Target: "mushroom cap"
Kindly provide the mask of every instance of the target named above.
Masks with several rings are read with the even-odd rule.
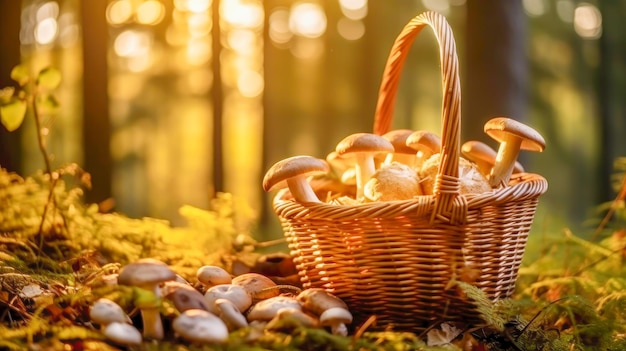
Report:
[[[104,330],[103,333],[107,339],[117,344],[126,346],[131,345],[138,345],[142,343],[142,336],[140,332],[133,325],[125,323],[118,322],[114,322],[107,325]]]
[[[330,169],[328,163],[324,160],[310,156],[302,155],[290,157],[277,162],[273,165],[270,168],[266,173],[263,180],[263,189],[266,191],[271,191],[276,189],[283,188],[287,186],[286,180],[297,176],[312,175],[328,173]]]
[[[388,140],[381,136],[371,133],[356,133],[346,137],[337,144],[335,151],[341,156],[345,156],[350,154],[362,152],[371,153],[385,153],[394,152],[394,147]]]
[[[348,307],[345,302],[338,297],[328,292],[322,288],[309,288],[300,292],[296,298],[305,310],[309,311],[319,316],[324,311],[330,308],[337,307],[348,309]]]
[[[407,200],[422,194],[419,176],[415,170],[409,166],[398,162],[393,162],[383,166],[375,172],[365,185],[364,192],[364,197],[370,201],[384,201]]]
[[[231,274],[222,267],[206,265],[201,267],[197,270],[196,277],[199,282],[208,287],[216,285],[225,284],[230,284],[232,280]]]
[[[248,323],[246,318],[237,307],[233,302],[227,299],[218,299],[214,302],[219,312],[219,316],[226,324],[230,329],[234,330],[246,327]]]
[[[349,324],[353,322],[353,317],[349,310],[339,307],[333,307],[326,310],[319,316],[320,324],[323,326],[329,326],[338,323]]]
[[[228,339],[229,333],[225,322],[215,315],[207,311],[196,309],[191,309],[182,313],[173,320],[172,327],[177,334],[182,338],[191,342],[210,343],[225,343]]]
[[[475,164],[464,158],[459,158],[459,183],[460,187],[459,192],[461,194],[476,194],[491,191],[491,187],[485,175],[480,172]],[[441,153],[436,153],[429,157],[423,164],[419,174],[421,180],[422,190],[424,194],[429,195],[433,194],[435,181],[437,175],[439,170],[439,165],[441,161]]]
[[[175,307],[180,313],[190,309],[200,309],[210,311],[210,308],[207,300],[201,292],[189,285],[175,281],[167,282],[163,288],[163,294],[167,299],[171,300]]]
[[[484,126],[484,132],[497,141],[502,142],[505,138],[507,134],[512,134],[522,139],[520,149],[525,150],[541,152],[545,149],[545,140],[536,130],[524,124],[512,119],[504,117],[497,117],[488,121]]]
[[[413,131],[413,133],[407,137],[405,142],[407,146],[411,148],[414,152],[427,150],[431,153],[439,153],[441,150],[441,139],[438,135],[428,131],[423,130]]]
[[[268,289],[271,288],[276,287],[276,283],[268,277],[262,274],[251,272],[239,275],[233,278],[232,284],[241,286],[253,299],[264,299],[276,296],[280,293],[278,289]]]
[[[89,316],[92,322],[102,325],[107,325],[114,322],[123,323],[132,323],[130,318],[122,308],[118,304],[111,300],[106,298],[100,298],[94,302],[89,311]]]
[[[204,297],[207,301],[209,306],[209,312],[218,314],[218,309],[215,302],[219,299],[225,299],[229,300],[241,311],[247,310],[252,304],[252,298],[248,291],[242,286],[234,284],[222,284],[211,287],[205,292]]]
[[[260,301],[251,307],[247,314],[248,321],[269,321],[274,318],[280,309],[287,308],[302,309],[300,302],[296,298],[284,295],[280,295]]]
[[[301,309],[289,307],[284,307],[279,309],[273,319],[268,323],[267,328],[271,329],[275,326],[279,325],[282,320],[290,319],[303,326],[310,328],[317,328],[320,323],[318,318],[306,313]]]
[[[415,155],[415,150],[406,144],[407,138],[415,132],[409,129],[395,129],[397,130],[392,130],[382,135],[382,137],[386,139],[391,143],[394,148],[394,153],[411,154]]]
[[[123,285],[136,286],[140,287],[145,286],[153,286],[166,281],[176,280],[176,273],[169,268],[166,264],[158,260],[150,258],[144,258],[132,263],[131,263],[121,268],[118,278],[118,284]]]

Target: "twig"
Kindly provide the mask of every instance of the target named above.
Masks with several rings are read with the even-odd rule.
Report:
[[[617,208],[618,201],[624,201],[626,198],[626,173],[622,180],[621,187],[616,197],[613,201],[608,211],[592,235],[591,238],[592,242],[606,226]]]

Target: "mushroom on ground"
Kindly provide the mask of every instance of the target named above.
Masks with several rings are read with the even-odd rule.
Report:
[[[140,332],[133,325],[122,322],[113,322],[106,325],[103,332],[104,336],[109,340],[118,345],[127,346],[138,345],[142,343],[142,336]]]
[[[182,313],[173,320],[172,327],[178,336],[190,342],[203,343],[225,343],[228,339],[229,333],[226,324],[217,316],[207,311],[196,309],[191,309]]]
[[[335,335],[347,336],[348,332],[347,328],[347,324],[353,323],[353,318],[352,314],[348,310],[341,307],[331,307],[320,314],[319,318],[321,326],[330,327],[331,329],[331,333]]]
[[[242,286],[235,284],[224,284],[220,285],[217,285],[207,289],[204,296],[208,304],[209,312],[216,314],[220,313],[216,303],[218,299],[226,299],[234,303],[237,308],[241,311],[247,310],[252,304],[252,298],[249,292]]]
[[[122,308],[118,304],[111,300],[106,298],[100,298],[94,302],[89,311],[89,316],[92,322],[98,324],[102,327],[114,322],[131,324],[132,322],[130,318]]]
[[[476,165],[464,158],[459,158],[459,171],[458,176],[460,185],[459,194],[477,194],[491,191],[491,188],[487,179],[478,169]],[[434,194],[434,185],[439,169],[439,165],[441,161],[441,154],[438,153],[433,155],[424,162],[419,173],[421,181],[423,193],[427,195],[431,195]]]
[[[495,163],[497,152],[485,143],[480,141],[472,140],[464,143],[461,148],[462,155],[468,160],[475,163],[481,172],[481,173],[488,177]],[[512,173],[517,173],[524,172],[524,169],[520,162],[516,161]]]
[[[262,274],[250,272],[237,276],[233,278],[232,284],[240,286],[251,296],[253,300],[261,300],[276,296],[280,294],[279,286],[272,280],[268,277]]]
[[[484,127],[484,131],[491,137],[500,143],[497,154],[495,164],[491,171],[489,178],[490,185],[493,187],[506,186],[508,183],[516,160],[521,149],[525,150],[538,152],[542,152],[545,148],[545,141],[541,135],[534,129],[510,118],[502,117],[497,117],[488,121]]]
[[[415,132],[409,129],[396,129],[383,134],[382,137],[388,140],[394,146],[394,151],[388,154],[387,153],[382,165],[387,165],[395,161],[413,167],[417,157],[414,149],[407,145],[407,138]]]
[[[431,132],[423,130],[417,130],[407,137],[405,143],[409,147],[416,153],[416,161],[413,167],[419,170],[424,162],[434,154],[441,152],[441,138],[437,135]]]
[[[135,286],[146,290],[158,297],[159,296],[158,289],[159,284],[176,279],[176,273],[173,271],[164,263],[155,259],[145,258],[122,267],[119,273],[118,281],[119,285]],[[143,326],[143,334],[144,338],[150,338],[159,340],[163,338],[164,333],[159,310],[158,298],[137,306],[141,311]]]
[[[278,326],[286,320],[291,320],[305,327],[311,328],[315,328],[319,327],[320,323],[319,319],[297,308],[288,307],[284,307],[279,309],[274,317],[268,323],[266,327],[268,329],[272,329]]]
[[[268,191],[288,187],[295,200],[302,203],[309,202],[321,202],[305,177],[312,175],[329,173],[329,166],[326,161],[310,156],[293,156],[275,163],[266,173],[263,180],[263,190]]]
[[[300,303],[305,311],[309,311],[318,316],[322,314],[326,310],[333,307],[340,307],[347,310],[348,308],[345,302],[335,295],[321,288],[309,288],[300,292],[296,298]]]
[[[383,153],[390,153],[394,151],[393,145],[386,139],[378,135],[370,133],[357,133],[348,136],[338,143],[335,150],[340,156],[344,157],[353,156],[356,160],[355,167],[356,169],[357,199],[363,198],[364,186],[376,169],[375,168],[374,156]]]
[[[215,304],[219,312],[219,316],[226,324],[229,330],[235,330],[247,327],[248,323],[246,318],[235,304],[231,301],[227,299],[220,298],[215,301]]]
[[[285,308],[302,309],[301,305],[296,298],[283,295],[277,296],[262,300],[252,306],[247,313],[247,318],[249,322],[256,321],[269,321],[274,318],[280,309]]]
[[[230,284],[232,280],[231,274],[222,267],[209,265],[206,265],[199,268],[196,273],[196,277],[199,283],[206,289],[216,285],[225,284]]]
[[[162,290],[164,297],[172,301],[175,307],[179,312],[183,312],[189,309],[202,309],[208,311],[210,310],[209,305],[203,294],[190,285],[174,281],[166,282]]]
[[[422,194],[422,191],[418,174],[412,167],[406,164],[394,161],[388,164],[383,164],[372,176],[365,185],[364,192],[364,199],[371,201],[383,201],[406,200]]]

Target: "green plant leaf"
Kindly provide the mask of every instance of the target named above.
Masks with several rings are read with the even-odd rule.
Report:
[[[15,66],[12,70],[10,74],[11,78],[15,81],[21,86],[25,86],[30,80],[30,76],[28,67],[24,64],[20,64],[20,65]]]
[[[45,90],[53,90],[57,88],[61,81],[61,75],[60,71],[56,69],[51,67],[47,67],[39,72],[37,79],[37,86]]]
[[[37,97],[37,104],[38,112],[42,115],[47,115],[54,114],[57,110],[59,106],[58,102],[54,96],[48,94],[44,94]]]
[[[0,106],[0,119],[2,123],[9,132],[12,132],[20,127],[24,119],[27,109],[27,105],[25,101],[16,99],[16,100],[6,105]]]

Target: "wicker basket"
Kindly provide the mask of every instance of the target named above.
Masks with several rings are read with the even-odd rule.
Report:
[[[547,182],[542,176],[529,173],[514,174],[508,186],[482,194],[464,195],[459,194],[458,164],[460,153],[460,87],[455,43],[451,30],[444,17],[433,12],[425,12],[411,20],[396,39],[385,68],[375,119],[374,133],[382,134],[390,130],[393,106],[402,67],[413,40],[426,25],[432,28],[439,42],[443,85],[442,128],[442,161],[437,177],[434,195],[426,195],[403,201],[366,203],[355,205],[335,205],[327,203],[300,203],[292,200],[287,190],[279,192],[274,199],[274,209],[280,220],[304,288],[318,287],[326,289],[344,300],[355,317],[355,326],[375,314],[377,322],[375,327],[420,332],[440,321],[478,322],[478,316],[473,305],[465,298],[453,281],[464,280],[480,288],[494,301],[512,295],[539,196],[547,190]]]

